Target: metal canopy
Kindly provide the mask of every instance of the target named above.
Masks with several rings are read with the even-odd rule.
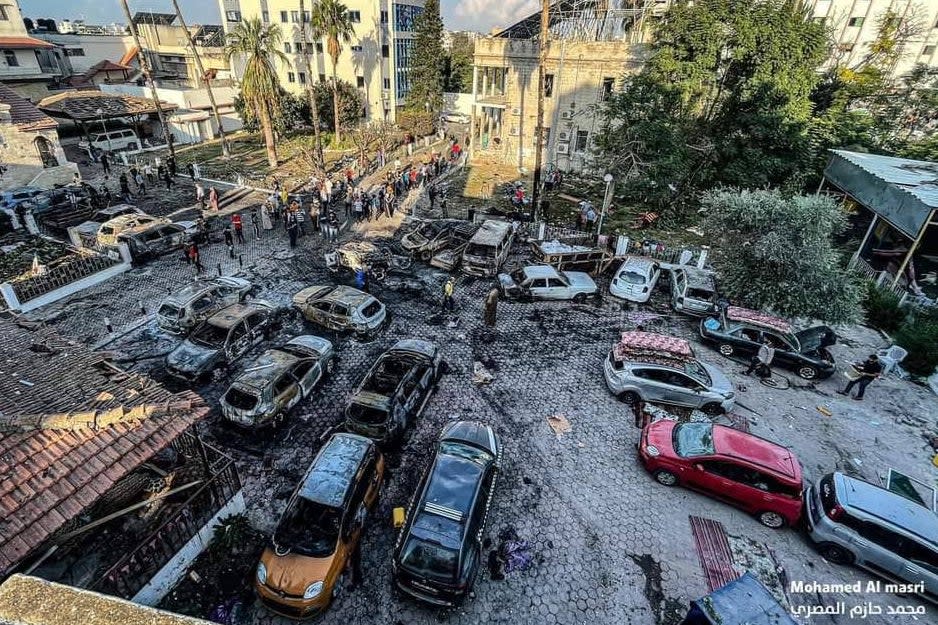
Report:
[[[551,36],[559,39],[593,41],[616,41],[628,38],[648,13],[656,7],[654,0],[555,0],[550,6],[550,28]],[[495,34],[496,37],[518,39],[538,40],[540,32],[541,14],[537,12]]]

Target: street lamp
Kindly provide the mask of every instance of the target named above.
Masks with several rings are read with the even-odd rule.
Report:
[[[597,235],[601,234],[602,227],[604,218],[611,203],[612,195],[612,185],[613,177],[611,173],[606,173],[603,178],[606,184],[606,186],[603,203],[599,220],[598,222]]]
[[[110,137],[107,131],[104,116],[104,112],[102,108],[98,108],[96,112],[99,116],[102,126],[105,135],[107,139],[108,150],[109,154],[112,150],[112,147]]]

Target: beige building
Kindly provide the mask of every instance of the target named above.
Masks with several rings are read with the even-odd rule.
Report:
[[[139,12],[132,16],[157,83],[164,86],[197,87],[203,86],[195,64],[194,56],[189,45],[185,29],[176,22],[176,15],[169,13]],[[200,25],[186,24],[198,51],[204,71],[214,73],[214,80],[226,81],[230,78],[229,65],[224,53],[224,29],[218,25]]]
[[[338,78],[360,89],[365,103],[365,114],[369,119],[394,121],[397,109],[404,103],[409,87],[410,62],[413,52],[414,20],[423,10],[423,0],[345,0],[355,29],[355,36],[350,44],[343,46],[337,69]],[[308,84],[332,80],[331,59],[326,52],[323,41],[312,41],[308,30],[306,39],[311,48],[312,75],[308,77],[302,52],[301,24],[306,21],[314,0],[308,0],[303,6],[308,15],[301,21],[299,0],[219,0],[226,31],[230,31],[242,19],[259,18],[266,23],[279,25],[283,35],[283,51],[289,59],[288,63],[276,62],[281,85],[289,92],[297,94],[304,92]],[[237,79],[240,69],[236,63],[232,69]]]
[[[0,68],[0,81],[25,97],[37,101],[48,94],[48,87],[59,79],[63,73],[53,45],[30,36],[26,30],[21,12],[16,0],[0,0]]]

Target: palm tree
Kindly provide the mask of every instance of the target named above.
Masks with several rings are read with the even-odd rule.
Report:
[[[258,17],[241,21],[228,36],[225,53],[229,61],[235,56],[245,57],[241,82],[241,96],[258,117],[263,133],[270,167],[276,167],[278,163],[274,140],[273,121],[278,113],[280,104],[280,86],[273,60],[278,59],[287,64],[288,60],[280,49],[282,34],[278,25],[264,25]]]
[[[313,10],[312,21],[313,30],[315,39],[326,38],[327,50],[332,60],[332,69],[334,104],[334,117],[335,139],[337,144],[340,140],[340,99],[337,77],[337,66],[343,43],[350,44],[355,30],[349,16],[347,7],[338,0],[320,0]]]

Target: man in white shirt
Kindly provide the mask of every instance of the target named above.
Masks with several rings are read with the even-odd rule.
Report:
[[[770,377],[771,373],[770,366],[774,358],[775,350],[768,339],[764,339],[763,343],[760,347],[757,354],[751,359],[749,367],[744,374],[749,375],[755,370],[760,377]]]

